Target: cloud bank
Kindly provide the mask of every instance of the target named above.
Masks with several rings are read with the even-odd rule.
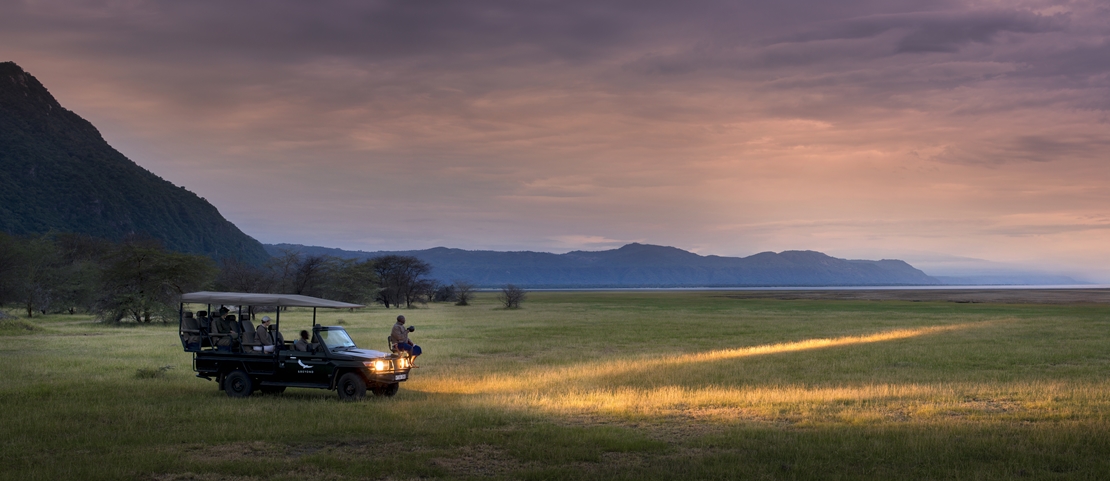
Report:
[[[99,126],[110,143],[143,166],[208,198],[245,231],[265,242],[291,242],[370,250],[451,247],[551,251],[604,248],[624,239],[671,245],[705,254],[746,255],[766,250],[811,249],[863,259],[929,252],[1055,268],[1109,281],[1110,171],[1106,165],[1110,100],[1110,8],[1096,1],[940,2],[778,2],[382,1],[152,2],[148,1],[5,2],[0,20],[0,58],[14,60],[38,78],[67,106]]]

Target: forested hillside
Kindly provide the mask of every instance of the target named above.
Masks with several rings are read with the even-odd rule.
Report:
[[[79,233],[115,241],[134,235],[150,237],[162,241],[167,248],[181,252],[207,255],[216,259],[232,258],[255,264],[263,263],[268,256],[260,243],[223,218],[214,206],[185,188],[176,186],[137,165],[108,144],[93,125],[60,105],[44,86],[13,62],[0,63],[0,230],[17,235],[37,234],[51,231]]]

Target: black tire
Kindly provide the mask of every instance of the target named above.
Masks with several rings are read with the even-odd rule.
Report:
[[[286,386],[262,386],[260,390],[263,394],[272,395],[281,394],[286,391]]]
[[[399,383],[393,383],[386,386],[383,390],[383,394],[388,397],[392,397],[398,392],[399,388]]]
[[[367,388],[365,380],[359,374],[352,372],[348,372],[340,377],[337,383],[337,392],[340,400],[347,401],[356,401],[365,398]]]
[[[235,370],[225,376],[224,383],[224,390],[229,397],[240,398],[249,397],[253,390],[253,380],[244,372],[240,370]]]

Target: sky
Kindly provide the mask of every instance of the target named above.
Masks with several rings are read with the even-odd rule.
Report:
[[[148,170],[207,199],[243,231],[265,243],[293,243],[372,251],[445,247],[558,252],[611,249],[632,242],[674,246],[704,255],[745,256],[765,251],[813,250],[848,259],[903,259],[931,274],[948,275],[1004,267],[1072,275],[1090,281],[1110,283],[1110,4],[1098,1],[648,1],[286,1],[0,0],[0,60],[12,60],[40,80],[62,104],[96,125],[108,143]]]

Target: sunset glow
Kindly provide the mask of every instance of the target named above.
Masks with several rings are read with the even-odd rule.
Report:
[[[629,242],[669,245],[703,254],[746,256],[759,252],[806,249],[846,258],[900,258],[935,276],[1007,265],[1110,283],[1110,170],[1107,166],[1110,94],[1110,6],[1095,0],[840,2],[501,2],[109,2],[7,1],[0,16],[0,60],[12,60],[38,78],[60,102],[97,126],[110,144],[147,169],[208,199],[245,232],[266,243],[286,242],[361,250],[447,248],[559,251],[610,249]]]

